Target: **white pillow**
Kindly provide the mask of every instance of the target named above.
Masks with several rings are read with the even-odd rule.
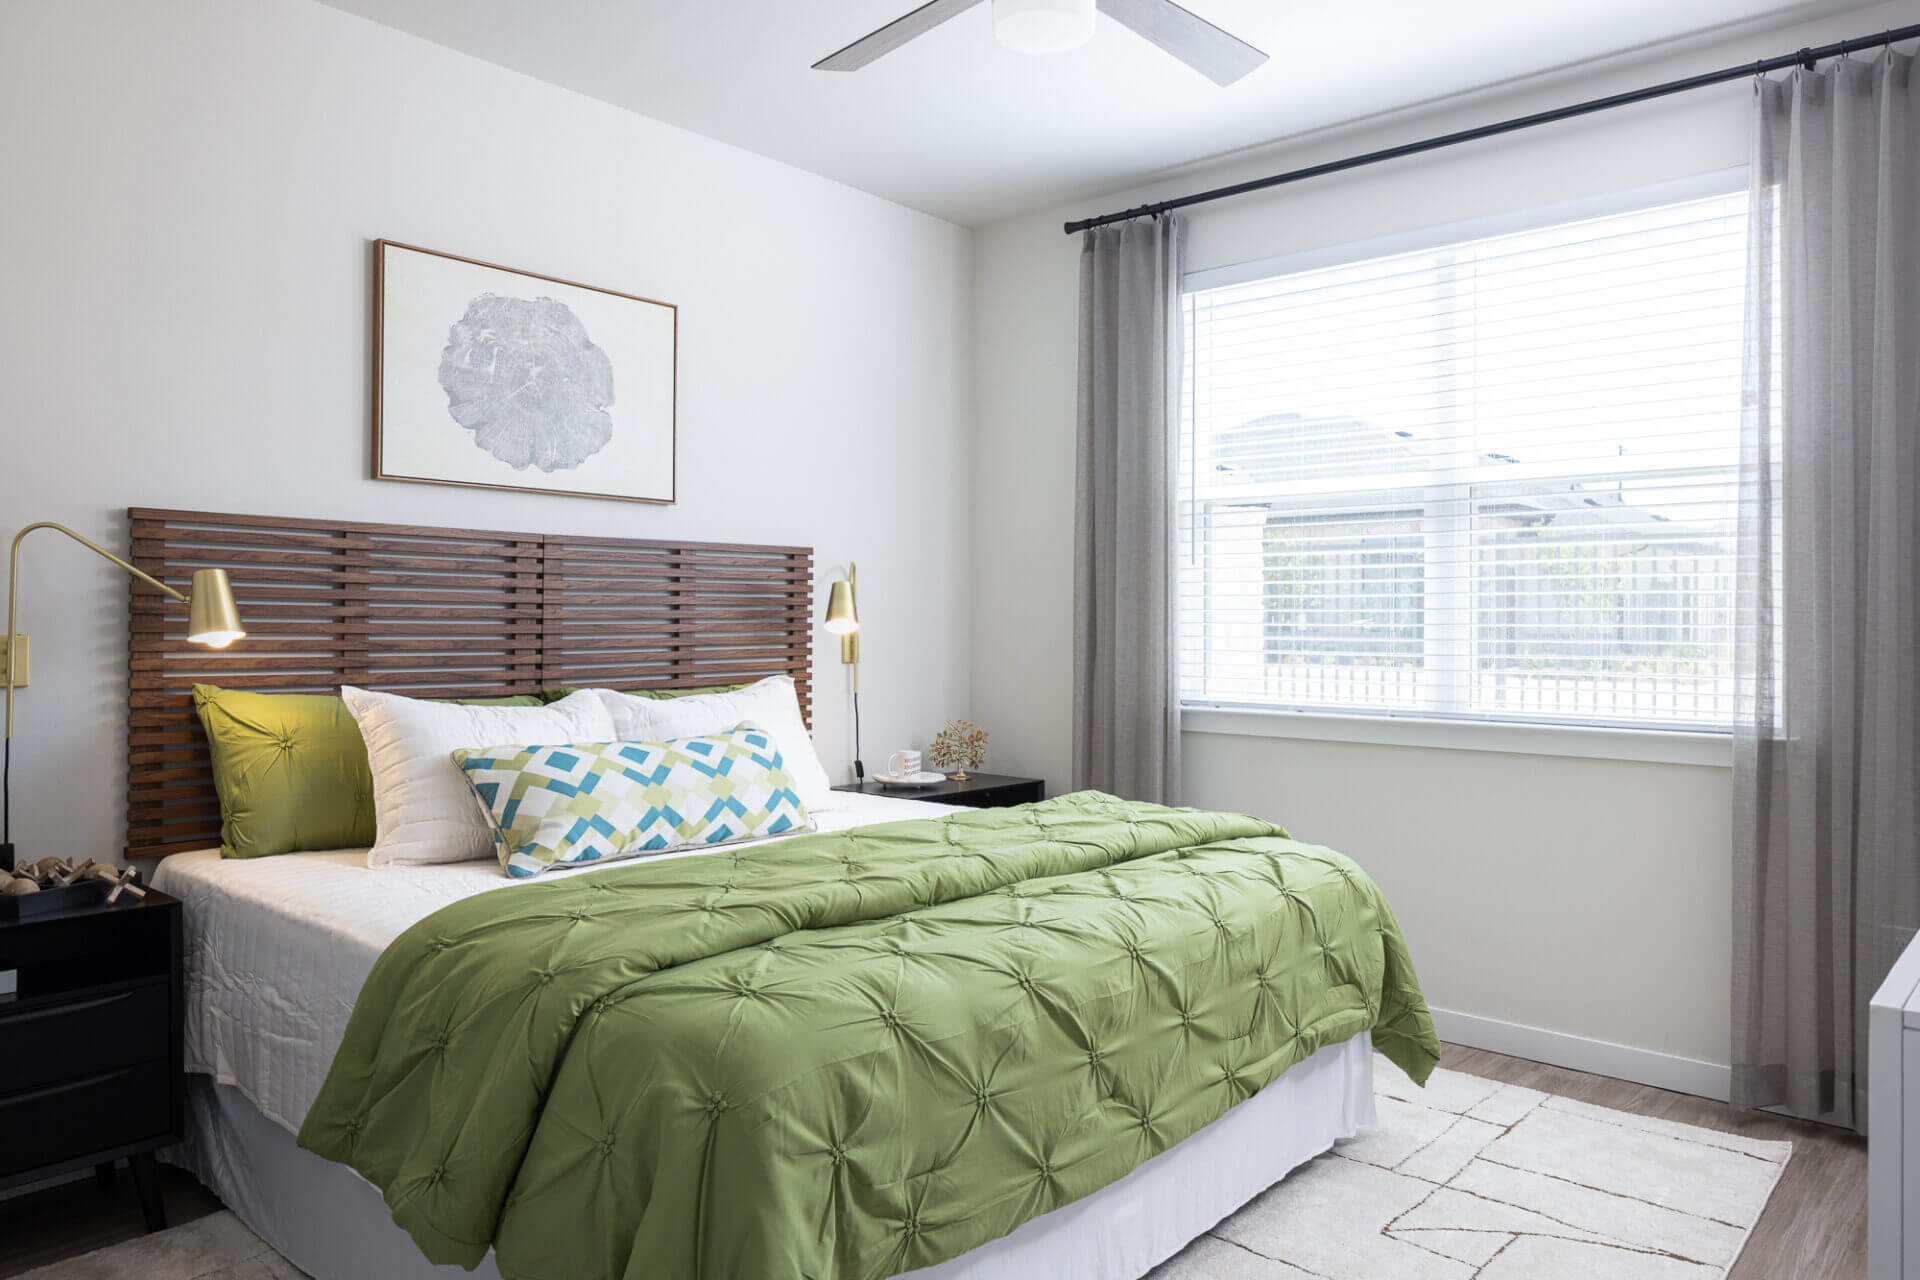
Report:
[[[470,706],[432,702],[345,686],[340,692],[365,741],[372,775],[377,841],[367,858],[370,866],[456,862],[494,857],[491,831],[450,752],[507,745],[535,746],[614,741],[613,724],[603,701],[589,691],[581,691],[543,707]]]
[[[803,804],[810,810],[831,803],[831,783],[806,730],[791,677],[777,675],[736,691],[659,699],[642,698],[605,689],[581,691],[600,694],[611,717],[617,741],[657,742],[727,732],[743,721],[755,722],[772,736]]]

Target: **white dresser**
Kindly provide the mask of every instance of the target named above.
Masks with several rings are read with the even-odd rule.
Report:
[[[1869,1280],[1920,1280],[1920,937],[1907,947],[1871,1001],[1869,1019]]]

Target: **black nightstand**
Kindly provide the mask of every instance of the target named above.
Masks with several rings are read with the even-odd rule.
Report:
[[[14,970],[17,990],[0,998],[0,1189],[92,1166],[105,1182],[118,1159],[128,1158],[148,1230],[165,1227],[164,1211],[153,1151],[179,1141],[185,1132],[181,902],[151,888],[144,897],[0,923],[0,972]]]
[[[924,787],[896,787],[883,785],[870,777],[864,781],[835,787],[836,791],[888,796],[979,808],[1005,807],[1045,799],[1044,781],[1040,779],[990,774],[969,774],[965,781],[948,781]]]

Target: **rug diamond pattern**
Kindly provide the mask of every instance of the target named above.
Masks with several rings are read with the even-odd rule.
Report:
[[[1150,1280],[1275,1280],[1303,1276],[1332,1280],[1515,1280],[1565,1276],[1596,1280],[1720,1280],[1733,1265],[1791,1156],[1792,1143],[1767,1142],[1583,1104],[1574,1100],[1443,1069],[1421,1090],[1376,1054],[1377,1128],[1317,1158],[1259,1196],[1154,1272]]]

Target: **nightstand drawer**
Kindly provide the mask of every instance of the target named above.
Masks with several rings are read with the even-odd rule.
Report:
[[[170,1126],[171,1071],[165,1060],[137,1063],[25,1090],[11,1090],[0,1099],[0,1177],[130,1144],[167,1133]]]
[[[0,1062],[5,1062],[5,1088],[10,1095],[60,1081],[72,1081],[131,1063],[166,1058],[170,1041],[168,984],[162,980],[32,1002],[21,1008],[0,1008]]]
[[[972,791],[950,797],[941,797],[941,802],[972,807],[986,808],[1005,807],[1038,801],[1043,798],[1041,784],[1034,782],[1013,784]]]

